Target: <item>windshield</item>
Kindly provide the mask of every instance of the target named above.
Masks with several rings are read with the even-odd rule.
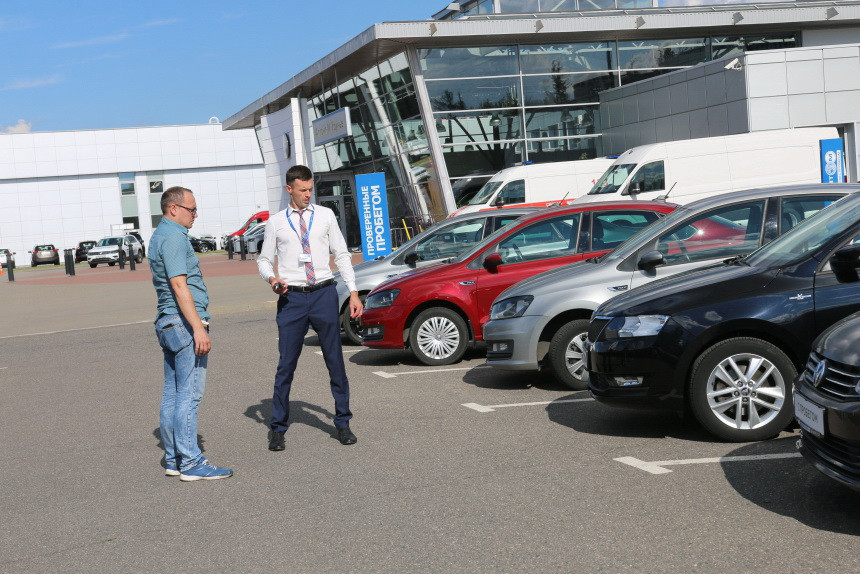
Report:
[[[798,224],[787,233],[748,255],[745,260],[751,265],[767,267],[784,266],[799,262],[817,251],[828,242],[854,225],[860,220],[860,196],[852,194],[823,209],[816,214]]]
[[[502,183],[501,181],[489,181],[481,188],[469,202],[469,205],[475,205],[486,204]]]
[[[591,195],[615,193],[627,178],[632,171],[636,168],[636,164],[619,164],[611,166],[595,184],[587,194]]]
[[[525,215],[513,221],[504,225],[481,241],[470,250],[464,253],[455,259],[453,259],[453,262],[463,262],[482,250],[488,244],[495,241],[496,238],[507,231],[507,228],[513,225],[522,219]]]
[[[110,246],[121,245],[122,241],[122,237],[110,237],[99,240],[98,245],[99,247],[104,246]]]

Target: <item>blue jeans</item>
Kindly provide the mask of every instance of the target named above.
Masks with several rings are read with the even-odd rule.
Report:
[[[163,351],[164,361],[164,378],[163,393],[160,414],[160,428],[162,441],[166,452],[165,463],[176,463],[180,471],[185,471],[199,464],[204,458],[198,444],[197,434],[198,406],[204,393],[208,355],[198,357],[195,353],[191,326],[178,314],[171,314],[162,317],[155,322],[155,331]]]

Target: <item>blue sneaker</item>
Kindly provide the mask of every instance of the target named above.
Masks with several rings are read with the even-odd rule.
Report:
[[[181,471],[180,476],[180,481],[213,480],[231,477],[233,473],[232,469],[218,467],[211,464],[204,458],[199,464],[185,471]]]
[[[179,476],[180,474],[179,470],[175,462],[165,462],[165,475],[170,477],[175,476]]]

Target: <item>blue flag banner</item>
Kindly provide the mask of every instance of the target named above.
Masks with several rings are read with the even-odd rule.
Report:
[[[844,183],[843,142],[841,138],[820,140],[821,164],[821,181],[824,183]]]
[[[358,203],[363,255],[365,261],[392,253],[390,225],[384,172],[367,174],[356,175],[355,179],[358,190]]]

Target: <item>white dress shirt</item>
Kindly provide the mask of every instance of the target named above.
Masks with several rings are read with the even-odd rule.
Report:
[[[276,254],[278,261],[278,276],[291,286],[307,286],[307,280],[304,263],[299,260],[303,251],[300,237],[301,227],[298,211],[289,206],[285,210],[278,212],[267,221],[264,233],[264,241],[257,262],[260,276],[267,282],[274,276],[274,262]],[[355,275],[351,263],[351,257],[333,211],[323,206],[309,204],[302,217],[309,228],[309,240],[312,262],[317,283],[334,278],[330,266],[330,255],[334,255],[336,264],[343,280],[350,291],[356,291]]]

